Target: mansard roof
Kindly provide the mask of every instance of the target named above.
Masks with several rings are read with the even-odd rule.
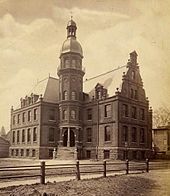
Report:
[[[52,77],[48,77],[43,80],[39,81],[35,87],[34,88],[32,93],[40,96],[42,95],[43,101],[47,102],[56,103],[59,101],[59,79]]]

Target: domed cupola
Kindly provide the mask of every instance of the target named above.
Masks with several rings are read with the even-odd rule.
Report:
[[[68,22],[67,27],[67,38],[64,42],[61,49],[60,57],[64,54],[69,53],[73,53],[78,54],[82,57],[83,57],[83,53],[82,48],[80,44],[76,39],[76,33],[77,27],[75,22],[72,19]]]

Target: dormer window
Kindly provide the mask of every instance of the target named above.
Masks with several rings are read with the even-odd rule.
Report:
[[[101,99],[102,98],[102,94],[101,91],[98,91],[97,94],[97,99]]]

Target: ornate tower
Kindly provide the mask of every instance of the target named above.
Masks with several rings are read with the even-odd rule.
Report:
[[[60,100],[59,104],[60,114],[60,139],[59,146],[64,146],[71,147],[75,146],[77,147],[80,143],[80,131],[82,130],[81,123],[81,112],[83,93],[83,77],[85,73],[82,67],[83,52],[80,43],[76,39],[76,33],[77,27],[75,22],[71,19],[67,25],[67,38],[64,42],[61,49],[60,60],[60,66],[58,67],[58,71],[60,90]]]

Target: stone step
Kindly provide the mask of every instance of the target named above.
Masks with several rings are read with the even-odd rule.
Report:
[[[75,158],[75,147],[59,147],[57,153],[57,159],[64,160],[74,160]]]

